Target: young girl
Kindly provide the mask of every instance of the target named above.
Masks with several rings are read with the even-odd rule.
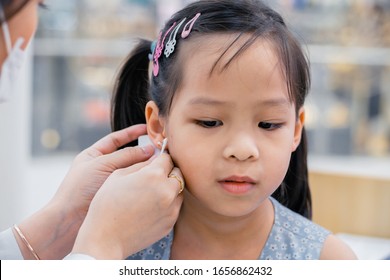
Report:
[[[303,104],[310,85],[309,67],[299,43],[288,30],[281,16],[260,1],[252,0],[230,1],[229,0],[195,2],[173,15],[162,30],[156,43],[142,40],[129,57],[118,78],[113,103],[112,126],[116,130],[138,123],[147,123],[149,137],[158,145],[164,138],[168,139],[168,150],[176,166],[180,168],[186,183],[183,206],[176,224],[169,235],[147,248],[129,257],[129,259],[347,259],[356,257],[350,249],[328,231],[310,221],[311,215],[311,204],[307,173],[304,123],[305,115]],[[149,59],[152,60],[151,82],[149,82]]]

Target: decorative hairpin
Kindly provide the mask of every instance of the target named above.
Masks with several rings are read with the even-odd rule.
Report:
[[[195,22],[199,17],[201,14],[202,13],[197,13],[194,17],[193,19],[192,19],[184,26],[181,36],[183,39],[188,37],[192,29]]]
[[[148,56],[149,60],[152,61],[153,61],[154,52],[157,44],[157,41],[153,41],[151,44],[150,51],[151,51]]]
[[[174,22],[170,28],[167,31],[164,36],[162,40],[161,39],[162,33],[160,32],[159,38],[154,52],[153,61],[153,72],[154,76],[157,76],[159,71],[159,65],[158,60],[160,57],[161,56],[164,45],[164,42],[167,35],[174,27],[176,24],[176,22]]]
[[[165,47],[164,53],[167,58],[174,52],[176,43],[176,36],[178,32],[178,31],[183,23],[185,22],[186,18],[184,18],[175,28],[171,33]]]
[[[162,39],[162,32],[160,32],[157,42],[153,42],[151,46],[152,51],[149,55],[149,60],[153,59],[153,74],[156,78],[159,72],[159,63],[158,61],[161,55],[164,48],[164,43],[167,36],[171,31],[167,44],[166,42],[164,53],[167,58],[174,52],[176,44],[176,37],[181,25],[185,22],[187,18],[184,18],[176,27],[176,22],[173,23],[171,27],[167,30]],[[196,20],[200,17],[201,13],[197,13],[193,18],[186,23],[182,31],[181,36],[184,39],[188,37],[193,27]]]

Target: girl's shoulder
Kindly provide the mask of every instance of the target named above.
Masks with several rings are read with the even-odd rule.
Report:
[[[272,197],[269,197],[274,207],[274,223],[262,253],[259,259],[319,259],[321,252],[326,240],[331,233],[326,229],[282,205]]]
[[[262,254],[262,258],[277,259],[357,259],[352,250],[342,241],[339,239],[328,230],[282,205],[277,201],[271,197],[275,213],[274,224]]]

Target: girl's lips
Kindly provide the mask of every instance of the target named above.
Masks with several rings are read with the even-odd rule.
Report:
[[[253,187],[256,181],[249,177],[237,176],[231,176],[218,181],[218,182],[222,187],[225,190],[230,193],[235,194],[244,194],[250,191]]]

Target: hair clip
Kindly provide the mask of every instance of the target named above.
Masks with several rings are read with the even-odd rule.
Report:
[[[183,23],[185,22],[186,18],[184,18],[175,28],[171,33],[165,47],[164,53],[167,58],[174,52],[176,43],[176,36],[178,32],[178,31]]]
[[[158,53],[158,47],[159,47],[162,35],[162,32],[160,32],[158,38],[155,49],[154,48],[153,57],[153,72],[154,76],[157,76],[159,70],[158,59],[161,54],[159,56]]]
[[[167,31],[164,36],[162,40],[161,39],[162,33],[160,32],[159,38],[157,43],[156,46],[153,58],[153,72],[154,76],[157,76],[159,72],[159,65],[158,60],[160,57],[161,56],[164,45],[164,42],[167,35],[174,27],[176,24],[176,22],[174,22],[170,28]]]
[[[183,39],[188,37],[192,29],[195,22],[199,17],[201,14],[202,13],[197,13],[194,17],[193,19],[192,19],[185,25],[181,34],[181,36]]]
[[[149,53],[148,57],[151,62],[153,59],[154,54],[157,43],[157,41],[153,41],[151,44],[151,48],[150,49],[151,53]]]

